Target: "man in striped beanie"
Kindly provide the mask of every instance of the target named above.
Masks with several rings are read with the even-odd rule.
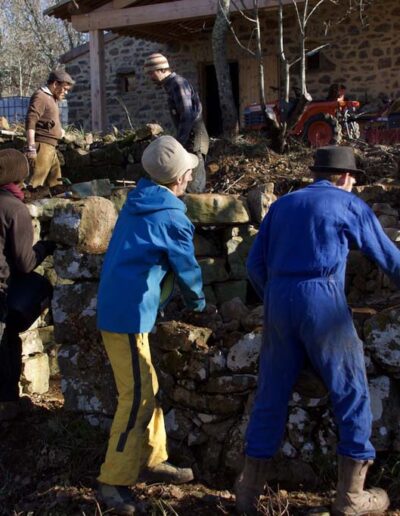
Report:
[[[208,152],[209,142],[209,137],[202,116],[202,107],[198,93],[196,91],[188,80],[172,71],[166,57],[159,53],[153,53],[146,58],[144,65],[144,69],[146,73],[154,83],[163,87],[167,94],[169,110],[177,132],[176,138],[188,151],[197,155],[199,159],[199,164],[193,171],[193,180],[188,187],[188,192],[196,193],[203,192],[205,188],[206,176],[204,160]]]

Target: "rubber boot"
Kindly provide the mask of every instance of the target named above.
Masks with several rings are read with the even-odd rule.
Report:
[[[354,516],[382,514],[389,506],[390,502],[387,494],[383,489],[377,488],[372,488],[368,490],[364,490],[364,484],[368,468],[374,462],[371,460],[366,460],[362,461],[353,459],[345,456],[338,456],[338,475],[337,494],[332,506],[332,515],[337,516]]]
[[[271,459],[262,459],[246,456],[245,459],[244,469],[235,482],[234,490],[236,497],[236,512],[242,515],[244,514],[248,516],[257,514],[257,508],[259,497],[263,493],[268,469]]]
[[[192,481],[194,478],[193,472],[191,468],[180,468],[173,465],[166,461],[152,467],[147,467],[142,470],[139,476],[138,482],[149,482],[156,483],[161,482],[171,484],[183,484]]]

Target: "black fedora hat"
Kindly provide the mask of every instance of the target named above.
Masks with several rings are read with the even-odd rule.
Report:
[[[317,172],[336,173],[343,173],[348,172],[354,174],[365,174],[362,170],[357,168],[353,148],[348,146],[327,146],[318,148],[315,154],[313,166],[309,167],[311,171]]]

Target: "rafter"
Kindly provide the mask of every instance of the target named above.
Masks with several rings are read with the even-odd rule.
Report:
[[[176,1],[133,7],[129,7],[125,9],[112,9],[97,11],[85,14],[72,16],[72,24],[75,29],[82,32],[86,32],[92,30],[109,30],[126,27],[138,27],[153,24],[169,22],[176,22],[211,16],[216,14],[218,0],[174,0]],[[259,0],[259,9],[275,8],[278,4],[279,0]],[[250,10],[253,6],[253,0],[243,0],[243,4]],[[291,4],[293,0],[282,0],[284,4]],[[234,12],[238,10],[235,6],[231,5],[231,11]]]

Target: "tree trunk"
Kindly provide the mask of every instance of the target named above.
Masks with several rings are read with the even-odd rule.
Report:
[[[239,127],[237,110],[234,101],[229,66],[226,54],[229,11],[230,0],[220,0],[218,7],[217,14],[212,33],[212,40],[213,56],[217,79],[220,105],[222,118],[223,134],[226,137],[235,137],[238,133]]]

